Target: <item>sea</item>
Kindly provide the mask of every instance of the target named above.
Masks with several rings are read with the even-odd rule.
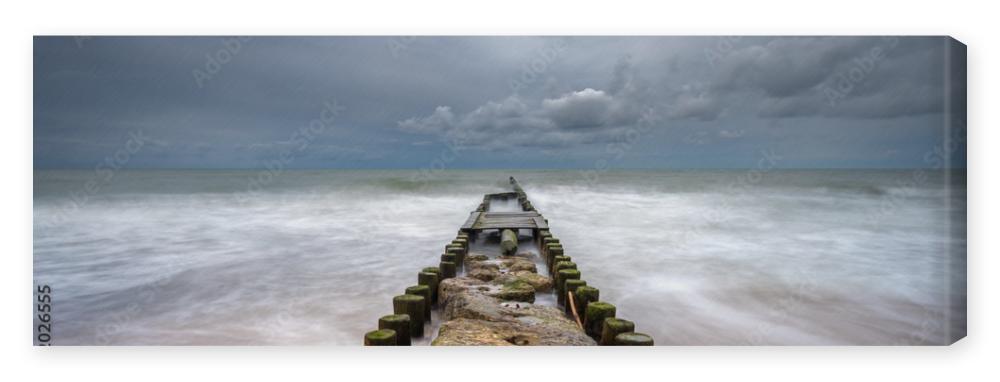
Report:
[[[364,333],[377,327],[377,317],[392,313],[391,298],[416,282],[419,269],[436,265],[442,251],[487,193],[510,191],[508,177],[516,177],[590,285],[599,288],[601,299],[617,306],[617,316],[635,322],[637,331],[651,335],[658,345],[944,345],[963,337],[966,330],[966,178],[964,170],[728,170],[165,170],[34,170],[33,275],[35,284],[51,286],[53,345],[361,345]]]

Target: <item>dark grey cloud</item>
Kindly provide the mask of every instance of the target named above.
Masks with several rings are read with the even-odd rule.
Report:
[[[845,159],[792,158],[790,164],[871,165],[892,151],[894,163],[920,164],[920,152],[939,143],[929,131],[939,128],[946,101],[964,109],[964,83],[948,83],[949,78],[964,78],[964,56],[955,54],[957,43],[943,37],[755,37],[288,37],[95,37],[82,40],[68,37],[36,37],[34,51],[34,163],[40,167],[88,167],[113,151],[137,130],[151,137],[129,165],[160,167],[260,167],[303,142],[295,133],[320,117],[331,99],[343,106],[331,125],[294,152],[294,167],[413,167],[428,163],[443,149],[461,143],[467,154],[457,166],[588,166],[607,155],[606,145],[618,144],[641,128],[642,138],[627,145],[630,156],[616,165],[638,167],[740,166],[753,146],[813,147],[800,155],[841,150]]]

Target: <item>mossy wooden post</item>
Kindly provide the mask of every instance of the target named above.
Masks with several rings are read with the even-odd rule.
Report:
[[[563,248],[561,244],[555,243],[551,243],[546,246],[545,252],[545,256],[547,260],[547,265],[551,267],[554,263],[553,259],[558,256],[564,255]]]
[[[580,287],[586,286],[586,281],[578,279],[569,279],[564,282],[564,286],[565,292],[559,296],[563,299],[558,303],[564,305],[564,309],[567,314],[572,314],[571,309],[571,305],[566,302],[568,302],[567,298],[569,292],[576,294],[577,289]],[[577,314],[582,314],[582,311],[578,311]]]
[[[378,329],[389,329],[394,331],[396,335],[395,342],[397,346],[411,346],[410,331],[410,315],[402,314],[385,315],[378,320]]]
[[[464,263],[465,251],[462,247],[456,244],[448,244],[446,248],[445,252],[455,254],[456,258],[455,265],[460,265]]]
[[[575,304],[579,314],[581,315],[581,319],[585,319],[585,315],[588,305],[599,300],[599,289],[592,286],[582,286],[577,288],[574,294]]]
[[[515,255],[517,251],[518,247],[518,239],[517,234],[514,230],[508,229],[504,229],[501,234],[501,242],[500,247],[503,255],[510,256]]]
[[[423,337],[424,315],[424,310],[425,298],[417,295],[404,294],[393,297],[393,304],[394,314],[407,314],[410,318],[410,335],[414,337]]]
[[[536,237],[535,235],[536,245],[540,248],[542,248],[542,246],[544,238],[548,237],[552,237],[550,230],[546,229],[538,229]]]
[[[437,302],[438,293],[439,277],[439,273],[423,272],[419,272],[418,275],[418,281],[417,279],[419,285],[426,285],[430,289],[431,295],[431,302],[432,304]]]
[[[452,243],[461,246],[464,250],[467,253],[469,249],[468,239],[466,238],[458,237],[452,241]]]
[[[556,273],[556,278],[555,282],[556,290],[558,295],[564,295],[566,290],[565,287],[565,281],[572,279],[581,279],[581,274],[579,270],[573,269],[564,269]],[[565,303],[565,298],[559,299],[560,303]]]
[[[458,264],[458,254],[453,252],[449,252],[441,255],[440,260],[440,261],[445,262],[451,262],[457,264]]]
[[[381,329],[367,332],[364,337],[364,346],[396,346],[396,337],[397,335],[395,331],[390,329]]]
[[[443,261],[438,265],[441,270],[441,278],[442,280],[456,277],[457,273],[456,263],[452,262]]]
[[[616,345],[623,346],[654,346],[654,342],[652,337],[648,335],[641,333],[621,333],[616,336],[614,341]]]
[[[634,332],[635,327],[634,323],[628,320],[613,318],[609,318],[604,320],[604,321],[599,342],[600,345],[605,346],[616,345],[615,339],[618,334]]]
[[[584,324],[587,334],[595,339],[599,339],[603,326],[604,320],[608,318],[614,318],[616,314],[616,307],[610,303],[598,301],[587,305]]]
[[[439,276],[439,280],[440,282],[441,271],[439,267],[426,267],[421,270],[421,272],[434,273],[438,275]]]
[[[541,245],[540,243],[540,248],[542,252],[543,257],[548,257],[548,248],[549,244],[559,244],[559,239],[553,236],[549,235],[549,236],[542,238]]]
[[[556,274],[563,269],[577,269],[577,265],[571,261],[567,260],[562,260],[564,261],[559,261],[555,263],[552,269],[553,273]]]
[[[568,256],[564,256],[560,255],[553,258],[551,263],[547,265],[550,276],[554,277],[556,273],[555,265],[561,262],[571,262],[572,258]]]
[[[431,292],[429,287],[425,285],[414,285],[416,286],[411,286],[405,289],[406,294],[422,296],[425,300],[424,307],[424,320],[430,323],[431,317],[431,306],[430,301],[432,301],[431,296]]]

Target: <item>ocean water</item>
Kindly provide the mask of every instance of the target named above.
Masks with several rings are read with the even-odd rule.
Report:
[[[34,283],[53,287],[53,343],[60,345],[257,345],[360,344],[364,332],[375,328],[379,316],[391,313],[391,298],[416,282],[417,270],[436,264],[441,251],[487,192],[508,191],[507,176],[516,176],[590,284],[601,289],[601,299],[616,304],[619,316],[633,321],[661,345],[844,344],[946,344],[965,333],[965,172],[828,170],[604,171],[443,171],[439,172],[343,170],[317,171],[126,170],[111,174],[88,171],[36,170],[34,182]]]

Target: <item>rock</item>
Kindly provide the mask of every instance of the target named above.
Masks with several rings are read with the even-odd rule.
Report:
[[[499,270],[487,268],[481,268],[470,271],[468,275],[469,277],[484,281],[491,281],[498,277],[500,274]]]
[[[443,323],[433,345],[596,345],[595,341],[589,337],[569,318],[559,308],[537,305],[528,302],[502,299],[519,294],[527,297],[529,289],[533,300],[534,288],[519,276],[509,275],[513,279],[501,284],[498,280],[487,282],[467,277],[450,278],[442,282],[440,287]]]
[[[470,252],[464,259],[467,267],[471,263],[488,260],[490,258],[486,255],[481,253],[475,252]]]
[[[550,278],[533,272],[521,271],[510,274],[505,274],[498,278],[498,281],[503,282],[508,282],[517,279],[531,285],[536,292],[548,292],[552,290],[553,284],[553,280]]]
[[[537,265],[532,261],[523,257],[513,256],[499,256],[496,261],[503,267],[507,269],[509,272],[528,271],[537,273]]]
[[[530,252],[520,252],[514,256],[518,257],[534,261],[534,260],[538,258],[539,257],[535,254]]]
[[[490,295],[505,301],[520,301],[533,303],[535,300],[535,290],[533,286],[520,278],[515,277],[511,280],[503,283],[499,291]]]

